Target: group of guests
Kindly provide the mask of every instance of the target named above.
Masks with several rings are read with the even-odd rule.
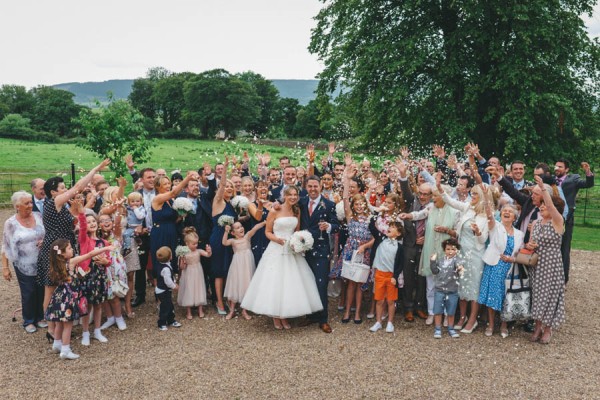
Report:
[[[183,175],[176,171],[169,177],[164,169],[147,168],[137,171],[131,157],[125,158],[135,190],[126,195],[127,180],[119,177],[112,187],[100,173],[110,162],[104,160],[68,190],[60,177],[33,180],[30,193],[18,191],[11,198],[17,214],[5,221],[1,261],[4,279],[12,279],[12,265],[21,290],[23,325],[28,333],[47,327],[47,339],[64,360],[79,357],[69,348],[73,321],[79,320],[83,328],[82,345],[90,346],[90,339],[108,342],[102,331],[114,325],[123,331],[127,327],[124,317],[135,318],[134,308],[146,302],[149,285],[160,305],[158,324],[160,330],[181,326],[175,319],[172,290],[178,290],[175,302],[186,310],[186,319],[204,315],[203,306],[211,302],[226,320],[234,317],[239,303],[242,318],[252,318],[248,311],[273,317],[274,329],[290,329],[288,318],[307,316],[298,325],[317,324],[323,332],[329,333],[328,292],[331,281],[342,281],[339,305],[342,323],[362,324],[364,317],[375,320],[369,331],[384,329],[393,333],[396,308],[401,308],[405,322],[415,322],[415,316],[434,326],[434,337],[441,338],[444,325],[451,337],[472,333],[485,321],[485,336],[492,336],[504,302],[506,278],[515,271],[528,271],[532,293],[532,341],[549,342],[553,331],[564,322],[564,294],[569,275],[570,253],[577,190],[594,185],[594,176],[587,163],[580,163],[586,177],[570,173],[568,160],[557,160],[553,171],[542,162],[533,167],[534,182],[525,181],[525,162],[515,161],[505,170],[497,158],[484,159],[475,143],[466,145],[463,163],[454,154],[447,156],[443,146],[433,146],[433,158],[413,159],[409,150],[403,147],[397,160],[386,160],[378,170],[367,159],[355,161],[349,153],[336,160],[336,147],[332,142],[327,155],[317,162],[313,146],[307,148],[305,166],[293,166],[285,156],[274,166],[268,154],[257,154],[256,171],[250,171],[251,160],[247,153]],[[296,230],[305,230],[314,238],[312,248],[301,255],[289,250],[289,239]],[[514,269],[516,257],[522,247],[540,254],[536,267]],[[344,277],[347,266],[355,263],[370,268],[367,278],[355,281]],[[180,197],[189,200],[190,210],[180,210],[174,205]],[[500,336],[508,337],[507,321],[501,320]],[[88,331],[93,318],[93,335]]]

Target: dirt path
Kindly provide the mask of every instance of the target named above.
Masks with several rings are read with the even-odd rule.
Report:
[[[184,324],[183,328],[160,332],[156,329],[156,309],[153,300],[137,310],[138,318],[128,321],[128,330],[121,332],[112,328],[106,333],[110,343],[93,342],[89,349],[79,345],[80,327],[75,328],[74,350],[82,356],[78,361],[63,361],[48,352],[49,346],[41,331],[31,335],[25,333],[18,322],[11,322],[12,311],[21,304],[17,282],[0,281],[0,391],[4,398],[79,398],[84,390],[94,398],[266,398],[310,398],[321,399],[356,398],[533,398],[586,399],[597,398],[600,351],[597,328],[600,324],[600,309],[598,254],[574,250],[572,276],[567,295],[567,323],[557,332],[550,345],[530,344],[524,332],[515,329],[507,339],[485,337],[482,329],[454,340],[446,336],[441,340],[432,339],[433,331],[420,320],[413,324],[398,321],[395,334],[368,333],[368,325],[341,324],[336,308],[337,300],[331,299],[331,320],[334,334],[324,335],[316,327],[294,328],[290,331],[274,331],[269,319],[261,317],[248,321],[237,319],[226,321],[209,308],[206,319],[184,320],[184,313],[178,309],[178,317]],[[0,222],[12,212],[0,210]]]

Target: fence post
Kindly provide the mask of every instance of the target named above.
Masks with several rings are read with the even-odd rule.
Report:
[[[586,217],[587,209],[588,199],[589,189],[586,188],[586,192],[584,204],[584,208],[583,223],[585,226],[586,222]]]
[[[74,163],[71,163],[71,186],[69,187],[73,187],[75,184],[75,167]]]

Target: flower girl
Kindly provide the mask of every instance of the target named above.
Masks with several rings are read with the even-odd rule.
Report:
[[[184,241],[187,247],[183,246],[178,247],[180,278],[177,300],[178,305],[187,308],[187,319],[192,320],[192,307],[198,307],[198,313],[200,318],[204,318],[203,305],[207,304],[206,288],[202,266],[200,262],[200,257],[210,257],[212,253],[210,246],[206,245],[206,250],[202,250],[198,249],[199,238],[194,227],[186,227],[183,232],[184,236]]]
[[[265,226],[266,220],[254,226],[246,235],[244,228],[240,222],[236,222],[232,225],[226,226],[222,242],[223,246],[232,246],[234,253],[227,277],[224,295],[228,300],[229,304],[229,312],[226,317],[227,320],[231,319],[234,315],[236,303],[241,303],[255,270],[255,263],[254,256],[251,250],[251,239],[258,230]],[[241,315],[247,320],[251,319],[244,308]],[[234,239],[228,239],[230,231]]]

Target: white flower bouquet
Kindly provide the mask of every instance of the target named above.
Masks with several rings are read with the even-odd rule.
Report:
[[[290,249],[296,253],[300,254],[305,252],[313,248],[314,240],[313,236],[309,231],[305,230],[301,230],[294,233],[290,238],[288,244]]]
[[[231,200],[231,204],[234,208],[235,209],[237,214],[240,215],[244,215],[247,211],[249,205],[249,201],[247,197],[239,195],[234,197]]]
[[[194,214],[195,212],[194,211],[192,201],[187,198],[183,197],[179,197],[174,200],[172,208],[177,211],[180,216],[184,216],[190,213]]]
[[[345,219],[345,214],[344,203],[345,202],[341,201],[336,204],[336,215],[338,220],[340,221],[344,221]]]
[[[220,227],[223,227],[233,225],[233,224],[235,221],[234,217],[227,215],[222,215],[222,216],[218,218],[217,222]]]
[[[190,250],[188,246],[181,246],[181,245],[176,247],[176,251],[175,252],[177,257],[181,257],[186,255],[186,254],[190,253]]]

